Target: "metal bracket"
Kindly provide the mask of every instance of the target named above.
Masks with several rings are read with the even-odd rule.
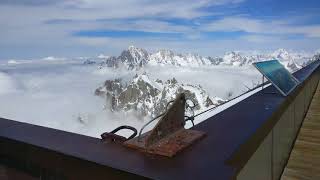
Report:
[[[186,99],[184,93],[178,95],[176,99],[157,124],[152,130],[148,132],[141,135],[141,137],[137,137],[124,142],[124,145],[130,148],[136,149],[148,153],[155,154],[164,156],[171,157],[175,155],[180,151],[186,148],[192,144],[196,141],[204,137],[206,133],[198,131],[184,128],[185,122],[185,107]]]
[[[101,135],[102,141],[105,142],[109,142],[122,143],[128,140],[133,138],[137,135],[137,131],[134,127],[128,126],[121,126],[117,128],[110,132],[106,132],[102,134]],[[117,132],[121,130],[123,130],[124,129],[131,130],[133,133],[130,137],[126,138],[122,136],[115,134]]]

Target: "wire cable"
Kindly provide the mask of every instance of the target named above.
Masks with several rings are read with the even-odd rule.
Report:
[[[268,82],[266,82],[261,84],[260,84],[253,88],[233,98],[226,101],[225,101],[217,106],[211,108],[203,111],[193,116],[194,118],[200,115],[213,110],[216,109],[216,108],[221,106],[240,97],[259,88],[264,86],[268,84]]]
[[[203,114],[213,110],[223,105],[240,97],[246,94],[255,90],[268,84],[268,82],[266,82],[261,84],[260,84],[253,88],[233,98],[226,101],[225,101],[217,106],[215,106],[209,109],[203,111],[197,114],[190,116],[185,116],[185,121],[191,121],[191,122],[194,127],[195,123],[194,125],[195,116],[196,117]],[[139,132],[138,137],[138,141],[141,141],[141,135],[144,129],[151,123],[157,119],[165,115],[168,109],[168,106],[175,101],[171,100],[173,101],[169,101],[166,106],[166,111],[163,113],[159,115],[152,119],[142,126],[142,127]],[[197,105],[192,106],[194,107],[190,107],[194,113],[194,111],[193,108],[197,106]],[[193,104],[195,104],[192,100]],[[191,99],[186,99],[189,100]]]

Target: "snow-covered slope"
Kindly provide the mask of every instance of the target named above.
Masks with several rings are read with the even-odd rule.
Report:
[[[269,54],[259,54],[247,55],[243,55],[242,56],[240,52],[234,52],[226,53],[222,59],[221,63],[219,64],[223,65],[242,66],[246,66],[250,65],[255,62],[257,62],[275,59],[280,61],[289,71],[295,71],[301,68],[301,62],[304,62],[311,58],[311,56],[308,56],[296,53],[290,53],[284,49],[279,49]]]
[[[296,61],[302,58],[300,57],[290,53],[284,49],[278,49],[273,53],[271,54],[271,58],[280,60],[280,61],[285,67],[291,71],[295,71],[301,68],[301,67]]]
[[[243,56],[241,56],[239,52],[229,52],[231,53],[226,53],[223,57],[222,59],[224,60],[219,64],[225,65],[242,66],[246,64],[247,64],[247,57]]]
[[[205,65],[210,65],[212,64],[209,59],[196,54],[193,54],[189,53],[185,55],[181,54],[176,54],[172,51],[168,50],[161,50],[157,52],[152,54],[151,53],[149,64],[154,65],[169,65],[182,66],[197,67]]]
[[[291,71],[295,71],[299,69],[304,63],[312,58],[312,56],[303,54],[295,53],[290,53],[284,49],[279,49],[269,54],[259,54],[245,55],[240,52],[233,51],[227,53],[221,57],[206,57],[196,54],[186,53],[188,54],[182,54],[176,53],[170,50],[160,50],[154,53],[150,53],[143,49],[130,46],[128,49],[123,51],[120,56],[116,57],[108,57],[100,64],[99,68],[107,67],[111,67],[115,68],[124,67],[130,70],[135,70],[140,69],[147,65],[156,66],[160,65],[161,66],[168,65],[180,67],[203,67],[220,65],[229,66],[235,66],[237,67],[248,66],[255,62],[263,61],[267,60],[276,59],[280,61],[287,69]]]

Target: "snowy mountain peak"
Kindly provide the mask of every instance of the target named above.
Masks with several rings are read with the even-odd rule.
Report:
[[[163,49],[151,54],[150,59],[150,64],[153,65],[159,65],[157,64],[164,65],[177,65],[177,57],[174,52],[170,50]]]
[[[145,50],[141,48],[137,48],[133,46],[131,46],[127,49],[129,50],[124,50],[121,54],[116,60],[117,60],[117,63],[122,62],[124,66],[125,66],[129,69],[135,69],[143,67],[149,60],[149,53]]]
[[[165,59],[174,58],[172,57],[176,54],[172,51],[167,49],[161,49],[163,50],[159,50],[159,51],[154,54],[156,54]]]
[[[193,54],[189,53],[185,54],[177,54],[170,50],[161,50],[155,53],[150,56],[150,64],[153,65],[167,65],[182,66],[197,67],[207,65],[212,65],[211,61],[207,58],[201,56],[197,54]]]
[[[287,50],[283,49],[279,49],[275,51],[272,53],[272,56],[277,59],[283,59],[287,60],[292,59],[291,55],[290,54]]]
[[[241,58],[241,56],[239,52],[232,51],[232,52],[225,53],[224,58],[227,59],[236,59]]]
[[[128,50],[131,54],[132,56],[138,58],[146,56],[150,55],[149,54],[145,49],[134,47],[136,46],[130,46],[129,45]]]
[[[247,59],[245,58],[247,57],[242,57],[242,55],[238,52],[233,51],[228,53],[227,53],[224,55],[222,64],[229,65],[241,66],[245,64]]]
[[[100,59],[105,59],[109,58],[109,56],[102,54],[100,54],[96,57]]]

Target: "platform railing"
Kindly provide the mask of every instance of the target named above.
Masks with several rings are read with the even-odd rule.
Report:
[[[237,176],[237,179],[242,180],[252,179],[267,180],[276,180],[280,178],[287,163],[296,138],[298,134],[301,127],[303,121],[307,112],[318,85],[320,77],[320,72],[315,73],[310,75],[290,97],[291,99],[285,107],[283,112],[279,118],[274,126],[249,160],[241,170]]]

